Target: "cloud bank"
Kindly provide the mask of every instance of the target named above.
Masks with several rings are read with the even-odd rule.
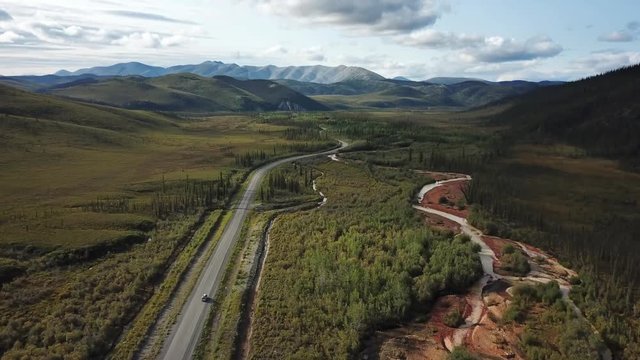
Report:
[[[186,24],[192,24],[190,25],[196,24],[195,22],[177,19],[172,18],[157,14],[151,13],[130,11],[120,10],[112,10],[105,12],[113,15],[146,20],[161,21],[173,23]]]
[[[440,49],[456,49],[461,50],[461,56],[469,62],[477,61],[491,63],[529,60],[553,57],[562,52],[563,48],[547,36],[538,36],[530,38],[524,41],[498,36],[491,37],[444,32],[428,29],[398,38],[398,42],[405,45],[423,48]]]
[[[447,7],[439,1],[431,0],[373,0],[369,1],[355,0],[254,0],[264,9],[270,13],[282,16],[291,16],[312,23],[335,25],[339,25],[361,33],[404,33],[427,27],[434,24]]]

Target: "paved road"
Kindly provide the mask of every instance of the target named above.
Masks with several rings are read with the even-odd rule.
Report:
[[[227,225],[221,238],[214,252],[208,261],[197,283],[180,313],[177,320],[165,342],[159,359],[175,360],[184,359],[191,359],[204,325],[206,319],[211,308],[211,304],[202,302],[201,298],[204,292],[215,298],[219,285],[222,280],[230,256],[241,231],[244,220],[260,186],[261,181],[268,171],[281,164],[306,158],[333,154],[348,144],[341,141],[341,148],[323,152],[286,158],[265,165],[255,170],[250,176],[248,185],[231,219]]]

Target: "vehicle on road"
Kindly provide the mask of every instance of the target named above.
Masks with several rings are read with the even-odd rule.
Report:
[[[205,295],[204,293],[201,299],[204,302],[208,302],[210,298],[209,298],[208,294],[205,293]]]

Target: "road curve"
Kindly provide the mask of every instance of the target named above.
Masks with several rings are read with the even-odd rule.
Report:
[[[211,307],[211,303],[205,303],[201,301],[202,294],[206,293],[214,299],[236,242],[240,234],[246,216],[254,199],[264,176],[273,168],[285,163],[312,157],[330,155],[345,147],[347,143],[340,141],[340,147],[332,150],[311,154],[295,156],[275,161],[260,167],[251,173],[248,184],[236,209],[231,219],[228,223],[212,255],[208,260],[197,283],[185,303],[176,322],[173,326],[169,335],[165,340],[163,348],[158,358],[168,360],[191,359]]]

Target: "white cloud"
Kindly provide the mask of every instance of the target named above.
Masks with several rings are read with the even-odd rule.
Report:
[[[432,0],[372,0],[368,1],[356,0],[254,0],[265,10],[270,13],[282,16],[291,17],[313,23],[339,25],[363,33],[403,33],[433,25],[447,7],[442,1]]]
[[[636,21],[631,22],[627,23],[624,29],[600,35],[598,38],[599,41],[608,42],[630,42],[636,40],[640,34],[640,22]]]
[[[15,43],[17,39],[18,40],[24,38],[20,35],[12,31],[7,31],[1,34],[0,35],[0,43]]]
[[[122,45],[131,48],[159,48],[176,46],[182,44],[185,40],[182,36],[178,35],[165,36],[161,34],[149,32],[134,32],[123,36],[111,41],[111,44],[116,45]]]
[[[437,31],[432,29],[427,29],[418,32],[414,32],[406,36],[398,37],[398,42],[404,45],[417,47],[432,48],[448,48],[452,49],[470,47],[474,47],[483,42],[484,38],[480,36]]]
[[[265,56],[283,55],[288,53],[288,49],[281,45],[275,45],[268,48],[261,53]]]
[[[491,63],[519,61],[552,57],[557,55],[564,49],[547,36],[535,36],[524,41],[498,36],[485,37],[477,35],[459,34],[448,32],[442,32],[431,29],[427,29],[406,35],[398,36],[395,40],[404,45],[432,49],[452,49],[461,50],[458,57],[463,61],[471,63],[476,62],[484,62]]]
[[[635,36],[631,33],[623,30],[621,31],[616,31],[606,34],[604,34],[598,37],[599,42],[600,41],[609,42],[628,42],[633,41]]]
[[[574,61],[573,64],[586,73],[591,73],[595,70],[600,73],[604,72],[625,66],[634,65],[640,63],[640,51],[619,51],[607,50],[605,51],[594,52],[587,56]]]
[[[552,57],[557,55],[564,49],[560,45],[556,43],[550,38],[546,36],[539,36],[530,38],[523,42],[510,38],[505,38],[497,36],[484,39],[484,43],[477,49],[473,49],[467,52],[470,57],[476,61],[489,62],[504,62],[530,60],[535,59]]]
[[[301,50],[300,53],[301,56],[308,61],[317,62],[324,62],[326,59],[323,48],[316,46],[312,47],[311,47]]]

